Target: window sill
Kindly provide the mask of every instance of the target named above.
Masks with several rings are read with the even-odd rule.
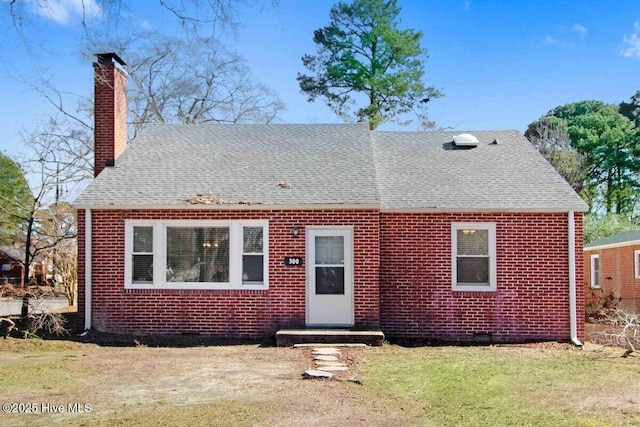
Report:
[[[234,286],[227,284],[206,284],[184,283],[168,283],[160,285],[142,283],[138,284],[125,284],[124,288],[127,289],[156,290],[236,290],[240,291],[245,290],[268,290],[268,285],[264,284],[247,284]]]
[[[481,286],[475,285],[453,285],[452,287],[452,291],[457,292],[496,292],[496,288],[494,287],[483,285],[485,286],[479,285]]]

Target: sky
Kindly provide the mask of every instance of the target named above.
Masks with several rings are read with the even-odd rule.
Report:
[[[515,129],[524,132],[528,124],[559,105],[591,99],[612,103],[626,101],[640,89],[640,4],[636,1],[579,1],[399,0],[401,27],[423,31],[422,46],[429,51],[424,81],[442,91],[446,96],[429,102],[429,117],[440,127],[463,131]],[[90,61],[78,55],[78,43],[82,35],[81,18],[83,9],[88,24],[102,20],[105,13],[94,0],[24,0],[21,15],[24,20],[17,31],[7,12],[8,0],[0,0],[0,151],[12,157],[22,152],[21,132],[31,129],[53,111],[49,103],[26,82],[43,78],[63,92],[92,96],[93,72]],[[317,52],[312,40],[314,30],[329,24],[329,11],[335,0],[279,0],[274,7],[269,0],[264,0],[264,5],[240,9],[241,29],[225,38],[225,44],[245,57],[254,79],[268,86],[283,100],[287,109],[279,115],[278,123],[337,123],[341,121],[321,100],[311,103],[300,93],[296,77],[299,72],[306,72],[300,60],[304,54]],[[129,12],[141,27],[170,28],[170,18],[158,12],[158,0],[136,1]],[[381,128],[398,129],[388,125]]]

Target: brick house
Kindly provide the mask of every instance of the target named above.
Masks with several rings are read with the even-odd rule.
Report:
[[[0,285],[9,284],[20,287],[24,286],[24,251],[18,247],[14,246],[0,246]]]
[[[584,246],[584,261],[585,297],[588,302],[592,299],[611,294],[619,302],[618,307],[631,313],[640,313],[640,229],[616,234],[590,243]]]
[[[582,283],[582,214],[588,207],[518,131],[478,132],[371,132],[367,124],[297,125],[149,125],[127,145],[125,131],[125,74],[122,61],[115,54],[104,54],[96,65],[96,178],[76,202],[79,226],[79,311],[85,327],[110,332],[175,334],[188,333],[256,338],[284,327],[380,328],[389,337],[403,339],[511,342],[534,340],[578,341],[584,332],[584,298],[576,298],[576,283]]]

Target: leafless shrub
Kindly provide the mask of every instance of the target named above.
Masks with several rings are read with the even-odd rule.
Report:
[[[12,319],[8,317],[0,319],[0,325],[2,327],[4,338],[6,338],[10,335],[12,330],[17,331],[24,338],[39,338],[41,333],[58,336],[69,335],[69,332],[66,327],[66,318],[60,313],[52,312],[45,307],[43,295],[31,292],[25,292],[29,301],[29,314],[26,322],[19,322],[17,325]]]
[[[52,312],[45,308],[43,299],[38,297],[30,299],[30,313],[26,331],[31,335],[37,335],[40,331],[59,336],[64,335],[69,335],[69,331],[65,328],[66,320],[60,313]]]
[[[603,322],[607,324],[609,316],[617,310],[617,306],[620,300],[612,291],[606,292],[600,288],[591,288],[586,298],[585,305],[586,320],[588,321]]]
[[[18,296],[22,296],[22,293],[21,295],[19,290],[23,288],[17,288],[10,284],[6,284],[0,287],[0,298],[14,297]]]
[[[637,352],[640,347],[640,315],[636,314],[631,314],[619,309],[615,309],[608,314],[604,322],[610,325],[609,329],[601,332],[595,341],[602,344],[620,347],[626,349],[624,356]]]
[[[37,335],[38,332],[44,331],[49,334],[60,336],[65,335],[69,335],[69,333],[65,326],[67,320],[59,313],[55,313],[44,311],[43,312],[35,313],[30,315],[27,329],[30,335]]]

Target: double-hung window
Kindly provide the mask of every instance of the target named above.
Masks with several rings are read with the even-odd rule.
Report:
[[[635,279],[640,279],[640,250],[635,250],[634,253],[634,261],[635,275]]]
[[[457,291],[496,291],[496,273],[497,269],[496,252],[496,228],[494,223],[452,223],[452,290]]]
[[[132,253],[130,256],[132,265],[130,274],[133,281],[146,284],[153,283],[153,226],[141,225],[132,227]]]
[[[130,220],[126,222],[125,235],[125,288],[137,289],[268,289],[268,264],[268,221],[183,221],[177,220],[155,221]]]
[[[264,282],[264,227],[258,226],[243,226],[243,233],[242,269],[242,284],[259,284]]]
[[[590,257],[591,284],[591,288],[601,288],[600,279],[600,258],[599,254],[592,254]]]

